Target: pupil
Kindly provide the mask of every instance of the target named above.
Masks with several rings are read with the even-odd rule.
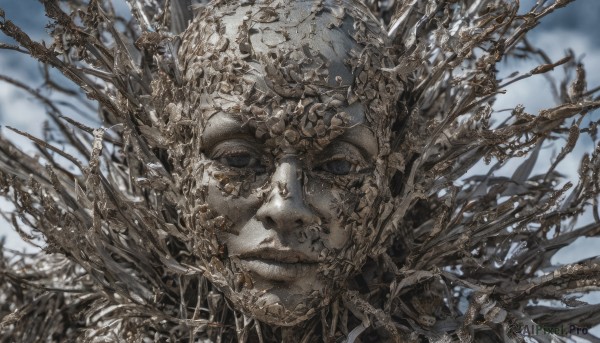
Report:
[[[236,156],[231,156],[226,158],[227,162],[228,165],[232,167],[239,168],[245,167],[249,165],[251,158],[249,155],[238,155]]]
[[[343,160],[334,160],[336,161],[331,161],[326,164],[326,167],[328,171],[334,174],[339,175],[345,175],[349,173],[351,169],[352,165],[349,161]]]

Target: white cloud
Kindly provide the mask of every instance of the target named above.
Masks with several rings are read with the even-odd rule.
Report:
[[[545,51],[551,60],[556,61],[565,56],[566,48],[571,48],[575,53],[577,60],[583,55],[582,63],[586,66],[588,89],[600,85],[600,48],[594,45],[589,37],[580,32],[561,29],[537,32],[531,36],[531,41],[538,47]],[[542,75],[537,75],[508,87],[505,95],[499,96],[494,108],[499,109],[512,108],[520,104],[524,105],[527,113],[536,114],[539,110],[554,106],[556,103],[552,96],[548,82]],[[587,258],[598,255],[597,246],[600,241],[598,237],[591,238],[581,237],[570,245],[560,250],[553,259],[553,263],[572,263]],[[576,184],[581,157],[587,152],[591,152],[594,148],[594,144],[588,136],[582,135],[573,152],[557,166],[557,170],[566,176],[566,180],[570,180]],[[540,64],[539,61],[525,60],[513,60],[501,69],[500,75],[508,75],[514,71],[525,73]],[[561,146],[551,147],[541,151],[537,164],[532,174],[542,173],[559,151],[565,141],[557,141]],[[513,161],[495,175],[510,176],[520,161]],[[589,211],[580,218],[576,228],[594,221]],[[551,75],[559,81],[565,76],[562,68],[558,68]],[[595,121],[600,119],[600,110],[591,114]]]
[[[582,61],[586,67],[588,88],[592,88],[600,84],[600,49],[592,43],[590,37],[583,35],[579,31],[559,30],[552,30],[532,33],[530,40],[547,54],[552,61],[557,61],[565,56],[567,48],[571,48],[575,53],[576,58],[584,57]],[[513,108],[518,104],[524,104],[528,113],[535,113],[541,109],[551,107],[556,103],[551,94],[548,81],[541,75],[536,75],[506,88],[506,95],[498,97],[495,109]],[[513,59],[508,63],[501,66],[500,77],[504,77],[515,71],[519,71],[521,75],[526,73],[541,63],[540,61],[528,60],[517,60]],[[563,67],[558,67],[550,74],[559,82],[564,76]]]
[[[537,32],[531,37],[531,41],[538,47],[545,51],[551,60],[556,61],[565,56],[566,47],[572,48],[577,59],[584,56],[582,60],[586,68],[588,88],[592,88],[600,85],[600,48],[592,44],[590,38],[577,31],[560,30]],[[520,104],[524,106],[527,113],[537,114],[539,110],[554,106],[557,102],[552,96],[548,80],[543,75],[536,75],[507,87],[505,95],[500,95],[495,104],[494,108],[499,109],[513,108]],[[584,152],[593,151],[593,142],[587,137],[582,137],[575,149],[575,153],[570,155],[558,166],[557,170],[563,173],[571,180],[576,180],[578,176],[577,172],[580,159]],[[522,75],[540,64],[539,61],[527,60],[513,60],[503,66],[500,72],[501,77],[518,70]],[[556,148],[554,152],[550,149],[541,152],[539,160],[547,162],[536,166],[534,174],[542,171],[552,156],[559,152],[560,148]],[[550,74],[559,81],[565,77],[563,68],[559,67]],[[596,120],[600,119],[600,111],[596,111],[590,115]],[[565,142],[561,140],[561,146]]]

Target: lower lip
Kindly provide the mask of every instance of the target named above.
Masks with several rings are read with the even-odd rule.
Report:
[[[315,272],[318,265],[315,263],[285,263],[271,260],[255,259],[245,259],[240,262],[247,270],[256,274],[261,277],[269,280],[281,282],[292,281],[300,277],[304,277],[311,272]]]

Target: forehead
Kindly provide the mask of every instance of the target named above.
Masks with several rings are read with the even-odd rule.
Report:
[[[293,1],[281,6],[275,4],[265,5],[244,6],[239,3],[223,7],[215,8],[211,16],[215,23],[214,28],[203,40],[211,46],[223,48],[224,52],[248,62],[258,62],[253,66],[262,74],[270,74],[269,64],[291,66],[296,64],[305,74],[312,69],[314,82],[320,82],[332,86],[353,84],[352,70],[353,60],[357,59],[361,49],[355,39],[357,22],[355,18],[348,14],[342,2],[319,8],[315,7],[315,1]]]
[[[388,119],[390,112],[383,109],[376,94],[366,92],[367,87],[371,91],[382,84],[380,75],[373,71],[380,65],[383,37],[373,26],[376,21],[357,19],[355,9],[346,10],[344,1],[275,1],[267,3],[258,1],[249,6],[231,2],[216,8],[207,8],[204,17],[198,18],[185,34],[180,53],[182,64],[186,72],[185,81],[190,84],[190,103],[201,122],[201,130],[210,137],[212,129],[219,127],[245,131],[254,130],[258,138],[279,136],[284,130],[293,129],[302,137],[312,137],[322,147],[327,144],[324,136],[330,134],[330,124],[334,123],[333,136],[338,135],[355,126],[360,126],[374,132]],[[226,126],[221,119],[225,115],[235,122]],[[280,127],[274,133],[272,127]]]

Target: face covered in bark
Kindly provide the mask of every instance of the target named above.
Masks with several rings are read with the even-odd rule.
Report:
[[[387,78],[381,69],[389,66],[385,38],[376,21],[359,2],[273,1],[249,5],[236,1],[211,4],[197,17],[184,34],[179,54],[183,76],[183,94],[180,103],[172,104],[193,119],[192,138],[176,147],[170,156],[182,156],[181,164],[174,164],[186,202],[182,205],[185,223],[195,237],[193,252],[206,271],[205,275],[240,310],[271,325],[292,325],[309,318],[321,307],[329,303],[352,275],[359,272],[367,256],[374,256],[381,252],[391,229],[386,220],[392,208],[387,163],[391,127],[399,86]]]

